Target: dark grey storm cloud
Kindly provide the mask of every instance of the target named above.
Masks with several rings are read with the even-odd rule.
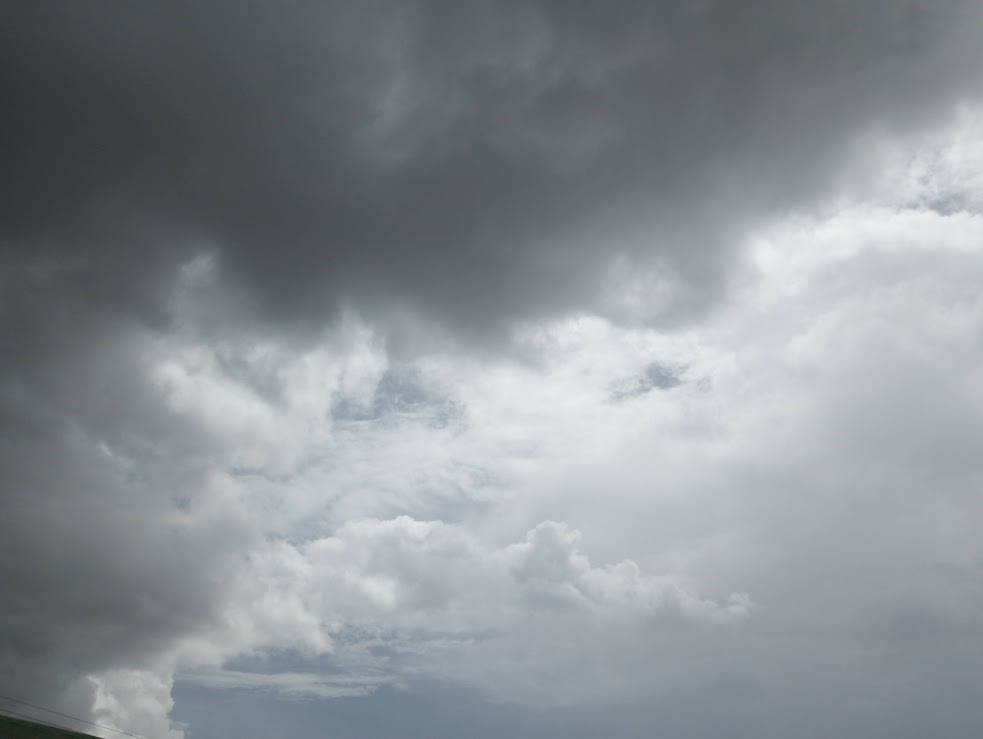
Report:
[[[274,317],[319,319],[348,302],[370,314],[406,308],[455,328],[487,330],[506,321],[592,306],[612,257],[661,271],[684,286],[662,319],[704,308],[724,283],[728,251],[744,225],[825,185],[853,136],[871,125],[903,130],[944,112],[972,80],[976,49],[964,30],[977,19],[974,3],[871,0],[857,3],[760,2],[620,3],[612,7],[588,2],[346,3],[7,4],[2,55],[3,247],[18,260],[58,267],[56,278],[93,301],[153,315],[176,265],[198,249],[216,249],[224,276],[249,292],[259,310]]]

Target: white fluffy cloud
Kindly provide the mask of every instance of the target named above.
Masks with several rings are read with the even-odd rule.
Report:
[[[292,546],[282,542],[256,554],[248,576],[258,590],[237,615],[250,621],[249,647],[289,647],[309,655],[326,654],[352,672],[318,678],[290,673],[267,675],[230,670],[201,669],[188,675],[189,681],[206,686],[264,687],[290,693],[327,694],[339,690],[364,692],[383,682],[404,683],[415,676],[466,679],[491,689],[480,658],[467,676],[461,670],[478,653],[502,651],[517,655],[538,653],[536,671],[553,675],[551,688],[534,696],[552,702],[567,702],[567,680],[556,661],[579,660],[569,643],[570,638],[602,639],[608,629],[616,641],[639,638],[663,624],[686,623],[711,627],[741,624],[752,609],[747,595],[734,594],[722,604],[696,596],[679,578],[648,576],[631,560],[596,568],[578,548],[578,534],[559,523],[545,522],[528,533],[522,541],[499,549],[482,545],[462,527],[401,517],[389,520],[363,519],[346,523],[335,535]],[[524,691],[498,689],[510,701],[525,702],[534,697]]]

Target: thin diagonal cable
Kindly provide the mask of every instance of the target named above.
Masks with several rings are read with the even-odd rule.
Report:
[[[37,718],[37,717],[11,710],[11,709],[0,707],[0,716],[16,717],[26,719],[33,723],[42,725],[74,733],[79,733],[67,727]]]
[[[0,699],[11,701],[20,704],[39,710],[45,711],[57,715],[77,721],[99,728],[115,732],[138,739],[145,739],[144,737],[121,730],[99,724],[37,705],[4,695],[0,695]]]

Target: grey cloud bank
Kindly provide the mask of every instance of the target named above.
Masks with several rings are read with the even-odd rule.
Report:
[[[0,692],[156,739],[217,735],[268,736],[273,715],[298,736],[412,735],[391,714],[439,735],[979,737],[977,669],[983,642],[978,444],[983,425],[980,382],[983,166],[980,88],[983,6],[969,0],[824,2],[371,2],[357,3],[64,4],[10,1],[0,13],[0,357]]]
[[[4,49],[5,243],[54,286],[93,303],[155,316],[177,263],[200,249],[216,250],[224,277],[244,287],[263,315],[316,321],[350,302],[375,315],[407,309],[459,330],[488,332],[511,320],[595,307],[615,256],[635,270],[656,269],[674,285],[664,304],[608,307],[623,318],[663,321],[702,310],[724,284],[735,232],[823,188],[854,136],[875,125],[902,130],[930,122],[976,85],[975,3],[941,2],[620,4],[614,9],[587,3],[370,4],[313,3],[128,6],[89,4],[54,10],[31,2],[8,5]]]

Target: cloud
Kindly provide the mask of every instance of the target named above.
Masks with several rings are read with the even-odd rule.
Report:
[[[180,739],[184,736],[183,727],[172,725],[167,715],[173,705],[171,697],[172,680],[168,671],[138,670],[109,670],[91,679],[95,686],[95,696],[93,704],[93,714],[101,725],[128,726],[131,733],[139,732],[139,736],[157,736],[169,739]],[[109,731],[103,728],[84,727],[86,732],[105,737],[119,736],[118,732]]]
[[[295,547],[282,543],[254,554],[250,595],[235,607],[241,630],[243,617],[255,624],[245,642],[259,650],[249,671],[230,669],[195,671],[180,675],[181,680],[200,687],[277,690],[286,694],[337,697],[368,694],[387,682],[407,689],[425,679],[471,684],[514,704],[567,704],[584,696],[585,689],[604,696],[628,687],[636,675],[629,673],[618,683],[587,679],[595,651],[624,648],[624,640],[639,640],[665,629],[709,629],[740,626],[753,608],[746,594],[734,594],[721,604],[694,594],[689,583],[672,575],[654,577],[629,560],[598,568],[577,548],[578,533],[557,522],[545,522],[528,533],[524,541],[499,548],[484,546],[462,527],[404,517],[388,520],[366,519],[347,522],[334,536],[312,540]],[[287,646],[293,649],[293,665],[316,665],[318,655],[327,658],[330,672],[277,672],[270,659]],[[521,673],[524,669],[550,681],[531,691]],[[571,638],[595,642],[589,654],[571,648]],[[575,676],[567,675],[559,665],[576,666]],[[300,622],[312,626],[298,632],[294,625]],[[262,622],[270,625],[266,631],[254,630]]]
[[[390,701],[399,690],[452,701],[462,690],[526,718],[544,710],[609,735],[978,736],[980,609],[979,487],[981,264],[978,7],[972,2],[744,3],[596,5],[542,1],[445,5],[212,4],[206,7],[39,8],[35,2],[12,5],[0,73],[10,112],[0,125],[5,166],[0,213],[0,495],[0,691],[156,739],[180,737],[173,683],[281,696]]]
[[[16,32],[6,46],[4,83],[12,96],[4,137],[9,165],[5,193],[6,248],[16,264],[58,266],[48,277],[83,301],[160,320],[176,268],[193,253],[210,252],[229,289],[244,289],[256,316],[318,322],[348,303],[377,318],[417,314],[462,334],[499,332],[508,322],[594,307],[635,320],[662,322],[704,310],[726,284],[735,233],[822,190],[857,135],[877,126],[904,131],[938,119],[969,90],[975,62],[973,3],[871,2],[807,8],[766,1],[738,10],[726,3],[637,5],[600,13],[588,3],[484,3],[481,7],[294,4],[275,13],[255,2],[197,8],[121,8],[108,17],[83,6],[51,16],[26,3],[11,10]],[[669,283],[665,297],[650,305],[613,303],[600,293],[621,266]]]

